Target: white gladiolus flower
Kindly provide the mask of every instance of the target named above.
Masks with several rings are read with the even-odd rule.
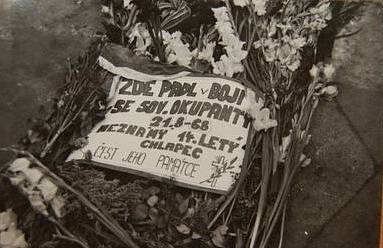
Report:
[[[22,248],[27,247],[27,243],[24,236],[23,232],[19,230],[16,228],[17,222],[17,215],[10,209],[9,209],[5,212],[0,213],[0,247],[5,248]]]
[[[30,162],[28,159],[24,158],[18,158],[10,165],[9,170],[17,174],[15,178],[17,180],[13,181],[10,181],[14,184],[12,185],[17,185],[21,181],[25,179],[29,179],[27,180],[34,184],[38,183],[43,176],[42,172],[39,170],[35,168],[30,168]]]
[[[230,47],[225,48],[229,57],[236,62],[240,63],[242,60],[246,58],[248,53],[246,51],[239,49],[234,49]]]
[[[241,47],[226,46],[225,49],[230,59],[234,60],[234,61],[239,63],[240,62],[244,59],[245,59],[248,53],[247,52],[247,51],[242,50]]]
[[[290,17],[286,20],[288,20],[287,23],[277,23],[276,26],[281,30],[283,35],[286,35],[287,32],[293,30],[294,28],[291,24],[291,17]]]
[[[327,23],[325,19],[319,19],[321,18],[308,22],[308,20],[306,19],[304,19],[303,26],[306,28],[308,28],[315,31],[319,31],[323,29],[327,26]]]
[[[109,13],[110,10],[108,6],[102,5],[101,8],[101,12],[104,13]]]
[[[285,162],[285,159],[287,155],[287,150],[290,145],[291,141],[291,134],[289,134],[289,135],[282,138],[282,143],[280,147],[280,153],[279,162]]]
[[[16,224],[17,223],[11,223],[7,230],[0,233],[0,247],[3,248],[26,248],[28,245],[25,240],[25,236],[21,230],[17,229]]]
[[[278,59],[282,64],[286,64],[287,63],[290,61],[290,57],[295,54],[291,49],[291,47],[287,44],[283,44],[282,46],[278,47],[277,51],[277,55]]]
[[[326,20],[330,20],[332,17],[330,6],[330,2],[328,1],[329,2],[324,1],[320,1],[317,6],[314,7],[309,10],[311,14],[316,15],[318,15],[322,17]]]
[[[300,157],[301,168],[302,166],[303,168],[306,167],[311,164],[311,158],[309,158],[304,154],[302,153]]]
[[[247,89],[246,94],[244,101],[246,111],[250,108],[252,104],[258,102],[254,99],[256,99],[256,95],[255,95],[254,91],[253,91],[249,89]],[[263,103],[262,106],[263,108]]]
[[[9,226],[13,223],[17,223],[17,215],[11,210],[13,209],[8,209],[7,211],[3,212],[0,213],[0,231],[4,231],[4,230],[8,229]]]
[[[267,37],[271,37],[275,35],[277,31],[277,24],[278,22],[276,18],[274,17],[272,17],[270,21],[268,26],[267,27]]]
[[[24,171],[28,169],[31,163],[27,158],[18,158],[14,160],[10,166],[9,170],[10,169],[13,173],[14,172]]]
[[[64,216],[63,211],[65,205],[65,201],[63,197],[59,195],[58,195],[52,199],[51,204],[52,209],[56,215],[56,216],[60,218]]]
[[[172,51],[173,52],[169,54],[168,58],[168,62],[171,63],[175,62],[176,63],[179,65],[187,67],[190,67],[190,63],[192,58],[192,54],[186,45],[182,45],[184,46],[179,46],[173,47]]]
[[[217,22],[229,22],[230,20],[228,14],[227,8],[225,7],[221,7],[217,8],[212,8],[212,10],[214,13],[214,17],[216,18]]]
[[[242,70],[244,69],[242,64],[235,61],[230,58],[226,55],[222,55],[219,61],[215,62],[212,63],[213,67],[213,73],[230,77],[232,77],[234,73],[240,72],[244,71]]]
[[[220,57],[220,60],[212,63],[214,73],[231,77],[236,73],[244,71],[241,61],[247,57],[247,51],[241,49],[245,42],[242,42],[235,34],[231,23],[229,18],[228,11],[226,7],[221,7],[219,8],[213,8],[212,10],[217,21],[214,27],[217,29],[221,39],[219,43],[223,45],[225,49],[226,53]]]
[[[172,39],[176,39],[178,35],[181,35],[179,31],[175,32],[172,34],[170,34],[170,33],[166,31],[162,31],[162,36],[164,44],[166,45],[170,43]]]
[[[166,46],[165,51],[167,55],[167,57],[168,63],[172,63],[174,62],[182,66],[189,67],[192,57],[192,53],[189,49],[189,44],[184,44],[181,39],[182,33],[178,31],[175,32],[171,34],[170,33],[166,31],[162,31],[163,41],[164,39],[164,43]]]
[[[269,49],[265,49],[264,54],[265,58],[267,62],[271,62],[275,61],[277,57],[276,55],[277,51],[275,50]]]
[[[58,187],[48,179],[47,178],[43,178],[39,184],[38,183],[37,187],[40,191],[45,201],[50,201],[56,196],[58,189]]]
[[[218,31],[219,34],[222,39],[223,37],[228,38],[227,35],[230,35],[234,33],[232,26],[230,22],[216,22],[215,27]]]
[[[240,62],[247,57],[247,51],[241,49],[245,43],[245,42],[240,41],[238,37],[233,34],[222,35],[222,42],[219,43],[223,45],[224,44],[227,55],[233,60],[237,62]]]
[[[261,42],[261,43],[264,47],[264,55],[267,62],[272,62],[276,60],[277,58],[277,54],[279,49],[277,49],[280,45],[277,40],[275,40],[271,38],[270,38]]]
[[[309,13],[314,16],[311,18],[304,19],[303,26],[310,29],[314,31],[319,31],[326,27],[327,26],[327,22],[332,19],[332,15],[329,1],[319,1],[318,5],[314,7],[310,8]]]
[[[124,8],[127,8],[128,10],[133,9],[131,8],[135,5],[132,3],[132,0],[123,0],[123,4]]]
[[[256,12],[258,16],[262,16],[262,15],[266,14],[266,0],[252,0],[252,3],[254,7],[255,11]]]
[[[262,47],[262,40],[258,40],[254,42],[253,45],[254,48],[257,49],[261,47]]]
[[[249,0],[234,0],[233,2],[235,6],[243,7],[249,4]]]
[[[234,33],[233,27],[229,17],[228,11],[226,7],[221,7],[219,8],[213,8],[214,16],[217,20],[215,27],[217,29],[221,39],[220,44],[224,46],[226,54],[222,55],[219,61],[213,61],[212,57],[214,49],[210,52],[209,57],[210,59],[210,53],[213,68],[213,73],[230,77],[232,77],[235,73],[242,72],[244,69],[241,61],[247,57],[247,51],[241,49],[245,43],[238,38]]]
[[[273,127],[277,126],[277,122],[276,120],[270,119],[270,111],[269,109],[264,107],[264,102],[260,97],[257,102],[253,91],[249,90],[247,93],[244,103],[246,112],[248,112],[253,119],[253,125],[254,129],[258,131],[265,130],[265,131],[270,128]]]
[[[319,68],[314,64],[310,70],[309,72],[310,72],[311,77],[316,78],[319,76]]]
[[[260,40],[254,43],[255,48],[263,47],[263,54],[267,62],[279,61],[283,66],[291,71],[296,71],[299,67],[301,63],[301,57],[300,52],[301,48],[306,45],[306,39],[300,37],[292,39],[291,37],[286,35],[280,41],[275,39],[271,38]]]
[[[326,79],[330,81],[331,81],[334,75],[335,71],[335,67],[331,64],[326,64],[324,67],[323,71]]]
[[[218,43],[224,46],[241,46],[245,43],[239,43],[241,42],[237,36],[233,34],[233,31],[225,33],[225,32],[220,33],[222,37],[221,36],[221,41]],[[230,28],[231,26],[229,22]]]
[[[323,88],[320,91],[320,95],[322,95],[329,99],[331,99],[337,96],[338,94],[338,90],[336,86],[327,86]]]
[[[305,46],[306,44],[306,39],[303,37],[298,37],[300,38],[290,39],[289,42],[290,46],[294,47],[292,48],[296,50],[297,50]]]
[[[253,127],[258,131],[264,130],[266,131],[270,128],[277,126],[277,121],[272,119],[270,119],[270,110],[267,108],[263,108],[262,110],[258,112],[254,119],[253,123]]]
[[[198,53],[198,57],[197,58],[201,60],[205,60],[209,62],[213,62],[214,59],[213,56],[214,51],[215,47],[215,43],[211,42],[210,42],[206,44],[206,45],[202,50],[202,51]]]
[[[146,28],[143,23],[137,23],[133,28],[130,34],[129,35],[129,42],[132,43],[135,39],[136,41],[134,51],[136,54],[141,55],[147,54],[147,50],[148,48],[152,43],[151,37],[148,30]]]
[[[49,216],[48,209],[49,203],[55,212],[57,217],[62,217],[62,209],[64,205],[64,200],[59,193],[59,189],[57,185],[52,182],[49,178],[45,177],[43,173],[37,168],[31,167],[31,163],[28,159],[24,158],[18,158],[9,166],[8,170],[10,173],[9,179],[13,185],[18,186],[25,196],[27,196],[32,207],[38,212],[46,216]],[[0,231],[4,228],[2,215],[0,213]],[[57,199],[62,199],[61,204],[57,204]]]
[[[291,71],[295,71],[299,68],[300,64],[300,56],[296,55],[291,55],[293,56],[289,56],[289,60],[286,64],[287,68]]]
[[[41,192],[37,191],[32,190],[34,189],[29,189],[27,192],[29,201],[34,210],[45,216],[49,216],[49,215],[46,204],[44,202]]]
[[[42,172],[36,168],[30,168],[27,170],[23,171],[23,172],[28,180],[29,181],[33,184],[37,184],[41,179],[43,176]]]
[[[178,232],[186,235],[190,233],[191,231],[191,229],[187,226],[185,224],[181,224],[176,226],[175,226]]]
[[[256,113],[260,111],[264,106],[264,102],[262,98],[259,98],[257,102],[256,97],[256,96],[254,92],[251,90],[247,90],[246,95],[246,97],[244,101],[244,110],[252,116],[256,115]]]
[[[228,20],[224,20],[227,18],[222,18],[222,16],[217,16],[216,19],[217,20],[215,24],[215,28],[216,28],[220,36],[220,38],[223,38],[224,36],[233,35],[234,31],[231,23],[229,19]],[[225,7],[221,7],[224,8],[226,12],[227,11]],[[228,38],[227,36],[226,39]]]
[[[184,66],[189,67],[191,59],[192,59],[192,54],[188,48],[188,45],[182,43],[179,43],[175,44],[168,44],[170,45],[166,49],[170,52],[168,56],[168,62],[171,63],[175,62],[180,65]]]
[[[12,185],[17,186],[21,184],[22,182],[26,180],[26,178],[25,174],[21,173],[18,173],[18,174],[10,178],[9,178]]]

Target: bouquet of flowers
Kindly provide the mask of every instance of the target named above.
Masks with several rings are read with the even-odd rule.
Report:
[[[289,193],[295,174],[312,161],[303,152],[310,139],[310,123],[321,96],[330,99],[337,95],[337,88],[331,84],[335,69],[325,58],[329,55],[320,46],[323,35],[333,34],[330,39],[354,16],[361,4],[311,0],[205,0],[106,0],[100,5],[107,34],[93,43],[87,53],[75,64],[69,62],[67,79],[50,114],[35,119],[32,126],[17,148],[6,148],[17,153],[16,160],[0,168],[3,173],[1,192],[13,192],[15,188],[24,195],[18,203],[9,200],[10,194],[3,194],[7,207],[12,207],[23,221],[28,243],[33,247],[67,247],[65,243],[84,247],[270,247],[271,239],[278,240],[272,244],[282,247]],[[236,183],[225,196],[184,189],[135,177],[123,178],[118,173],[86,168],[79,164],[64,162],[68,153],[86,143],[86,137],[96,122],[103,118],[107,101],[104,82],[111,76],[97,64],[98,55],[110,42],[119,44],[140,62],[149,60],[175,65],[204,74],[215,74],[238,79],[259,95],[249,90],[244,102],[247,114],[252,120],[246,158]],[[40,223],[40,230],[48,230],[38,238],[33,223]],[[23,239],[18,247],[27,247]],[[32,211],[19,211],[26,208]]]

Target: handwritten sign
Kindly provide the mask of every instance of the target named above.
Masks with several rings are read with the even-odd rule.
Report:
[[[246,115],[243,108],[246,92],[245,87],[233,79],[217,77],[197,75],[187,72],[182,72],[175,75],[156,76],[136,71],[126,67],[122,70],[112,65],[105,59],[100,56],[100,64],[116,75],[110,91],[108,110],[105,119],[97,124],[89,135],[89,144],[81,150],[75,151],[68,159],[82,159],[86,150],[92,152],[92,160],[95,164],[110,168],[157,179],[169,179],[179,185],[191,188],[222,193],[228,191],[240,172],[244,157],[246,141],[251,120]]]

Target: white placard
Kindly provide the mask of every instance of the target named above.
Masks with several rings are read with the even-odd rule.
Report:
[[[246,88],[234,79],[210,76],[204,76],[187,73],[160,77],[138,72],[126,67],[123,72],[109,64],[103,67],[122,76],[116,76],[111,87],[107,113],[104,120],[98,123],[89,135],[89,143],[86,147],[71,154],[68,160],[77,159],[83,159],[84,152],[90,150],[94,164],[156,179],[169,179],[179,185],[191,188],[211,191],[219,193],[227,192],[239,174],[245,153],[244,147],[246,143],[250,124],[243,108],[246,92]],[[103,59],[101,65],[109,62]]]

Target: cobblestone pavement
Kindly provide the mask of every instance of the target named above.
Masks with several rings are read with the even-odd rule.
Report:
[[[326,248],[341,248],[345,247],[362,248],[371,248],[378,247],[381,186],[381,167],[383,160],[383,22],[383,5],[372,5],[367,8],[361,21],[355,24],[353,29],[363,28],[358,34],[345,40],[338,40],[335,45],[334,64],[338,65],[336,81],[338,82],[339,94],[335,102],[328,102],[320,104],[315,120],[313,131],[313,145],[315,149],[312,166],[304,170],[299,175],[290,207],[290,214],[289,227],[287,233],[287,247]]]

